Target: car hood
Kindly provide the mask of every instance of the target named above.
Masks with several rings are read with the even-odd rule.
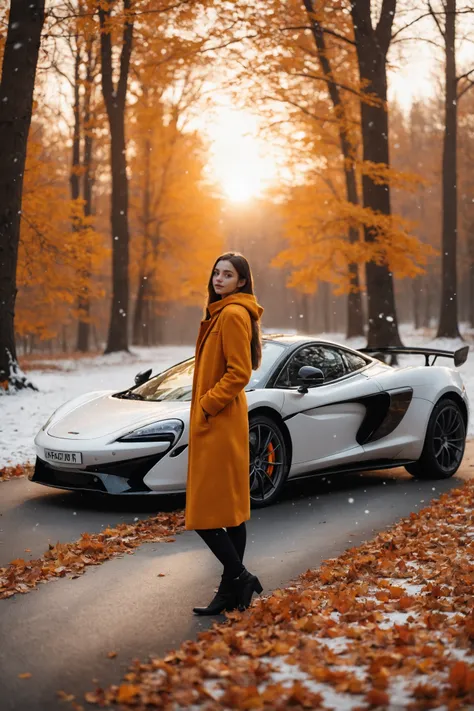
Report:
[[[119,433],[125,434],[140,425],[175,417],[187,421],[189,416],[190,402],[153,402],[132,400],[114,397],[108,393],[87,402],[80,401],[75,408],[68,410],[65,414],[54,419],[47,428],[47,434],[53,437],[80,440],[97,439]]]

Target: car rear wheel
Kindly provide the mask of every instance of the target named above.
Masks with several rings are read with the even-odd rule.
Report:
[[[461,464],[464,452],[466,435],[466,427],[462,411],[458,404],[453,400],[447,398],[438,402],[434,408],[429,421],[423,450],[420,459],[416,462],[406,466],[406,470],[417,479],[444,479],[453,476]]]
[[[288,473],[288,452],[284,436],[280,427],[273,419],[267,416],[257,414],[249,418],[250,475],[250,490],[251,504],[253,508],[260,508],[272,504],[278,497],[285,483]]]

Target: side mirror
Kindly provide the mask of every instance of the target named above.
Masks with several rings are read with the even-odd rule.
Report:
[[[321,369],[310,366],[302,366],[298,372],[297,382],[301,383],[298,389],[298,393],[304,394],[308,392],[308,387],[313,387],[324,383],[324,375]]]
[[[149,380],[152,373],[152,369],[150,369],[146,371],[142,371],[137,374],[134,379],[135,385],[138,386],[143,384]]]

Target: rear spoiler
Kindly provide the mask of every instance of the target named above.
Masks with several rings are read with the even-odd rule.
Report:
[[[358,349],[361,353],[371,354],[375,357],[382,356],[382,361],[384,355],[405,355],[416,354],[425,356],[425,365],[430,367],[434,365],[438,357],[445,357],[454,359],[454,365],[458,367],[467,361],[469,350],[469,346],[465,346],[453,352],[428,348],[387,346],[378,348],[374,347]],[[433,360],[430,363],[430,356],[433,356]]]

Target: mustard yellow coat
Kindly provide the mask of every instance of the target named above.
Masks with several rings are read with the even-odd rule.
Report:
[[[250,379],[252,370],[250,344],[251,340],[251,317],[259,319],[263,311],[253,295],[237,293],[209,305],[210,319],[202,321],[196,346],[196,355],[190,421],[189,453],[186,498],[186,529],[224,528],[239,525],[250,518],[248,407],[244,390]]]

